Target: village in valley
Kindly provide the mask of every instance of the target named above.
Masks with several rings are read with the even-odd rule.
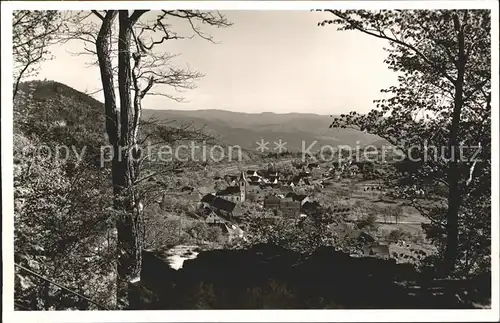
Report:
[[[10,253],[13,300],[6,308],[21,310],[339,309],[447,309],[489,307],[496,302],[492,295],[492,257],[496,260],[491,225],[494,167],[491,124],[492,108],[491,48],[498,49],[491,41],[491,9],[451,9],[390,9],[386,2],[378,9],[310,8],[304,0],[301,10],[291,10],[293,1],[274,1],[279,10],[259,9],[263,1],[232,3],[202,3],[214,9],[177,9],[178,3],[163,1],[142,9],[100,7],[96,10],[62,1],[59,8],[32,10],[18,2],[2,2],[2,23],[12,41],[12,91],[7,88],[7,117],[1,119],[7,140],[1,161],[8,161],[4,199],[14,202],[3,209],[12,246]]]
[[[321,225],[344,241],[338,244],[350,243],[352,256],[363,256],[385,258],[394,258],[400,261],[411,261],[413,255],[423,253],[432,254],[434,250],[425,240],[422,228],[428,222],[416,210],[391,196],[391,190],[383,179],[387,172],[394,171],[397,154],[386,154],[383,159],[380,152],[368,154],[366,160],[357,161],[348,156],[326,160],[322,160],[311,155],[301,159],[299,154],[294,158],[287,154],[278,154],[270,158],[265,155],[258,157],[260,164],[252,160],[247,162],[226,164],[222,163],[197,168],[193,171],[179,171],[176,186],[162,192],[156,201],[160,213],[178,224],[177,232],[180,237],[185,229],[191,238],[195,235],[196,244],[191,248],[232,248],[244,245],[254,234],[254,221],[264,224],[263,230],[270,230],[277,221],[287,221],[298,228],[320,216],[330,219]],[[197,225],[209,227],[217,232],[215,237],[200,240],[191,229]],[[172,241],[170,248],[177,248]],[[188,239],[192,245],[193,239]],[[188,179],[194,177],[198,180]]]

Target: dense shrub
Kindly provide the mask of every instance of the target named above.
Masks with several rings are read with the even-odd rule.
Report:
[[[219,227],[206,224],[205,222],[198,221],[193,223],[193,225],[188,228],[187,231],[194,240],[196,242],[201,242],[201,243],[205,242],[222,243],[223,239],[222,229]]]
[[[395,243],[401,240],[404,240],[409,239],[413,236],[407,232],[403,230],[398,228],[398,229],[391,230],[387,236],[387,241]]]
[[[49,82],[29,82],[21,85],[19,94],[14,103],[14,229],[15,262],[19,265],[101,303],[113,308],[114,260],[115,256],[113,227],[116,214],[111,208],[112,192],[109,182],[110,171],[97,163],[100,145],[104,143],[102,132],[102,105],[89,97],[60,84]],[[16,266],[15,287],[15,300],[18,305],[33,309],[87,309],[95,306]],[[70,154],[56,156],[55,152],[63,147],[70,149]],[[44,154],[37,153],[36,149],[46,146]],[[77,158],[75,151],[83,154],[81,159]],[[83,123],[82,116],[88,119]]]
[[[378,227],[377,222],[376,224],[377,218],[378,217],[374,214],[372,213],[365,216],[357,222],[357,228],[360,229],[366,229],[372,231],[376,231]]]

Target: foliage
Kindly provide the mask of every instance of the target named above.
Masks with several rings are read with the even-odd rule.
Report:
[[[331,215],[329,215],[325,209],[321,208],[311,211],[309,216],[299,219],[292,219],[280,216],[276,216],[269,218],[252,218],[248,224],[247,239],[247,245],[253,245],[259,243],[271,243],[285,248],[303,253],[309,253],[322,246],[336,246],[337,239],[337,235],[333,228],[336,222]]]
[[[211,243],[220,244],[224,242],[222,228],[209,225],[202,220],[187,218],[181,215],[173,215],[162,210],[158,205],[153,204],[144,209],[144,248],[155,250],[159,250],[175,246],[181,244],[194,244]]]
[[[365,161],[367,162],[362,163],[361,169],[361,173],[364,180],[371,180],[377,178],[377,174],[375,170],[375,166],[373,162],[369,161]]]
[[[196,242],[201,243],[211,242],[214,243],[221,243],[223,240],[223,235],[222,230],[220,227],[208,225],[207,223],[199,221],[201,222],[195,222],[187,231]]]
[[[378,227],[377,222],[376,224],[377,218],[377,216],[375,214],[371,213],[365,216],[357,222],[357,228],[361,230],[361,229],[365,229],[371,231],[376,231]]]
[[[273,215],[277,217],[281,217],[283,216],[283,212],[279,209],[273,209]]]
[[[413,265],[417,270],[425,276],[430,274],[436,268],[436,260],[437,258],[433,255],[428,255],[425,251],[417,249],[412,248],[408,251],[410,252],[402,253],[393,252],[392,257],[399,263],[409,263]]]
[[[101,170],[94,165],[94,146],[89,147],[80,159],[72,152],[79,151],[88,144],[93,145],[99,142],[100,133],[93,130],[92,125],[99,124],[99,119],[91,121],[88,128],[70,122],[78,117],[80,102],[65,99],[66,95],[52,90],[60,88],[56,84],[33,82],[20,85],[21,92],[14,103],[14,113],[23,117],[16,118],[14,124],[14,246],[16,263],[43,276],[108,306],[113,307],[114,238],[112,229],[115,214],[110,208],[111,189],[109,185],[104,185],[109,174],[106,169]],[[17,267],[15,283],[15,301],[31,309],[86,309],[95,307],[87,302]],[[69,156],[55,156],[56,147],[74,147]],[[60,125],[58,108],[68,113],[66,125]],[[92,105],[87,105],[89,121],[92,117]],[[45,146],[45,153],[35,149]],[[51,98],[45,101],[45,93]]]
[[[158,205],[153,204],[146,207],[144,211],[144,249],[160,249],[166,246],[173,246],[184,242],[182,234],[182,224],[179,218],[170,218],[167,213],[160,209]]]
[[[149,154],[143,154],[143,146],[151,133],[145,131],[142,119],[142,102],[146,95],[161,95],[179,102],[183,99],[163,90],[154,93],[154,89],[160,84],[175,91],[182,89],[191,89],[195,86],[194,81],[203,76],[199,72],[177,67],[172,61],[174,56],[158,48],[167,40],[187,38],[176,32],[170,23],[172,19],[188,22],[194,34],[204,39],[212,41],[212,37],[202,31],[198,23],[219,27],[231,25],[219,12],[192,10],[153,11],[147,10],[103,10],[93,10],[83,19],[79,20],[63,40],[81,40],[84,44],[83,54],[91,55],[93,61],[99,68],[104,100],[105,129],[113,152],[111,166],[112,170],[113,206],[120,214],[116,222],[118,233],[117,298],[121,307],[126,307],[128,302],[128,282],[139,275],[141,264],[141,238],[143,222],[142,212],[145,200],[139,185],[146,179],[152,178],[161,166],[148,164],[148,174],[144,176],[146,163],[151,160]],[[152,127],[153,132],[164,139],[161,143],[172,143],[172,130],[165,127]],[[184,134],[183,128],[173,134]],[[153,190],[150,184],[147,191]],[[118,87],[118,96],[114,93]]]
[[[257,194],[256,194],[253,192],[247,192],[246,195],[246,200],[248,200],[250,202],[256,202],[257,198]]]
[[[290,162],[282,162],[284,163],[280,163],[275,166],[275,170],[282,174],[287,175],[295,175],[298,173],[297,170],[294,165]]]
[[[382,211],[385,217],[386,215],[389,219],[393,218],[397,224],[398,222],[398,220],[404,215],[403,210],[401,206],[386,206]]]
[[[388,97],[377,101],[377,107],[364,116],[354,112],[335,118],[331,127],[350,127],[378,135],[386,140],[404,154],[405,160],[414,164],[412,168],[387,176],[386,180],[395,188],[395,195],[408,200],[436,226],[446,230],[444,235],[434,236],[434,240],[445,260],[443,269],[448,273],[455,267],[457,276],[486,268],[485,264],[489,262],[490,244],[489,231],[490,177],[491,112],[490,37],[491,21],[490,12],[486,10],[383,10],[377,11],[355,10],[329,10],[336,18],[321,22],[322,27],[333,23],[341,30],[354,30],[388,41],[386,64],[398,74],[399,85],[382,90]],[[477,241],[469,245],[468,240]]]
[[[46,59],[50,59],[48,47],[58,41],[60,35],[66,31],[70,18],[65,15],[62,11],[52,10],[13,10],[12,31],[13,36],[12,40],[13,58],[14,97],[17,95],[20,83],[24,78],[37,75],[37,66]]]
[[[391,230],[387,237],[388,241],[391,242],[396,243],[401,240],[407,239],[410,237],[409,233],[399,228],[397,229]]]
[[[220,191],[225,189],[227,187],[227,183],[225,183],[225,181],[221,179],[220,180],[216,180],[214,184],[214,188],[216,191]]]

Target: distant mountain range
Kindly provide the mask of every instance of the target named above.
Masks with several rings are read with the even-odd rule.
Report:
[[[216,136],[221,143],[234,146],[238,145],[247,150],[256,152],[257,142],[263,141],[268,142],[267,151],[275,151],[275,143],[281,140],[287,150],[292,151],[300,151],[304,145],[306,149],[312,145],[310,151],[318,151],[322,146],[329,145],[335,148],[339,145],[348,145],[355,148],[357,144],[361,147],[374,143],[378,146],[383,142],[380,137],[351,129],[329,129],[332,120],[331,116],[306,113],[293,113],[279,114],[270,112],[258,113],[244,113],[221,110],[163,110],[143,109],[143,119],[155,118],[166,121],[175,121],[182,124],[190,124]],[[38,112],[43,114],[43,120],[50,117],[56,120],[63,119],[69,125],[91,128],[95,131],[104,134],[104,116],[102,103],[83,93],[58,82],[48,81],[44,82],[35,81],[22,84],[22,88],[31,88],[28,92],[33,92],[35,100],[40,107]]]
[[[258,113],[245,113],[214,109],[206,110],[161,110],[143,109],[143,119],[155,118],[159,120],[175,121],[181,124],[190,124],[195,127],[204,127],[205,131],[216,135],[221,142],[230,145],[238,145],[245,149],[255,150],[259,141],[269,142],[268,148],[272,151],[277,146],[273,142],[286,142],[285,147],[291,151],[298,151],[312,145],[311,151],[319,150],[322,146],[329,145],[335,147],[341,145],[348,145],[354,148],[358,145],[362,147],[376,142],[380,144],[380,137],[351,129],[329,129],[332,120],[331,116],[306,113],[293,113],[279,114],[270,112]]]

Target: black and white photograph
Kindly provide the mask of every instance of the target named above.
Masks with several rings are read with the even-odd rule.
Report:
[[[487,1],[2,1],[2,160],[3,320],[7,322],[274,321],[412,321],[416,320],[499,321],[498,267],[499,255],[498,2]]]

